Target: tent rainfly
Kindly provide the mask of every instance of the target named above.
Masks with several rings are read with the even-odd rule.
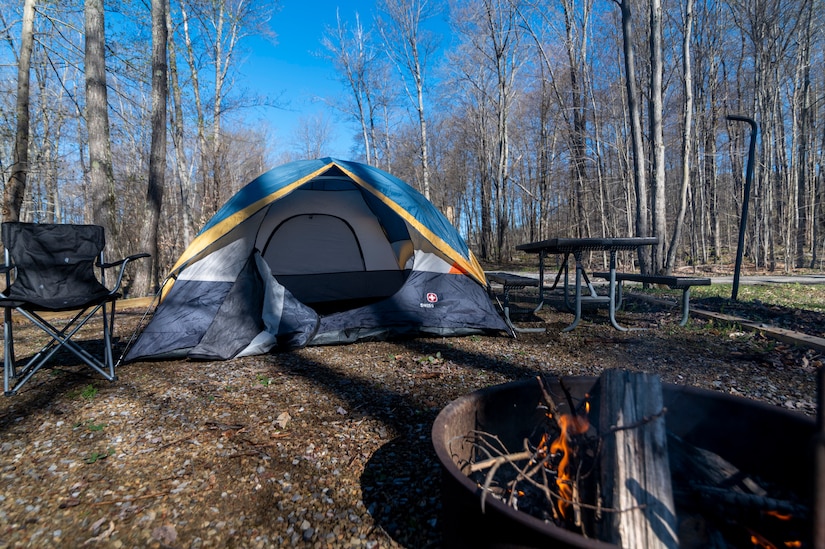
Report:
[[[265,353],[277,346],[284,349],[411,335],[460,335],[508,330],[487,294],[484,272],[456,229],[429,201],[403,181],[379,169],[359,163],[325,158],[289,163],[261,175],[239,191],[210,220],[178,260],[164,286],[161,301],[152,318],[126,356],[127,361],[186,357],[210,360]]]

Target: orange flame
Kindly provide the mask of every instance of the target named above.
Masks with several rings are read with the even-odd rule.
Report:
[[[552,453],[562,452],[563,456],[558,466],[556,482],[561,498],[558,503],[558,509],[561,515],[566,518],[566,512],[570,505],[573,494],[572,482],[573,478],[573,467],[571,462],[572,450],[569,440],[570,436],[585,433],[589,428],[589,423],[586,417],[563,414],[557,419],[561,432],[558,438],[551,444],[550,449]]]
[[[763,536],[758,533],[751,530],[751,543],[755,546],[764,549],[778,549],[777,546],[772,543],[767,539]]]
[[[764,515],[770,516],[782,521],[788,521],[793,518],[791,514],[780,513],[780,512],[773,510],[763,511]]]

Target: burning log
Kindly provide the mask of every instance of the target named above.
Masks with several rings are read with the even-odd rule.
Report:
[[[618,513],[605,514],[601,538],[624,547],[675,548],[679,546],[677,518],[672,492],[661,384],[658,376],[610,369],[601,375],[600,428],[603,438],[601,469],[603,503],[607,507],[619,509]]]

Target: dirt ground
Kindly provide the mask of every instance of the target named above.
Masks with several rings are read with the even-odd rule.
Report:
[[[55,368],[38,373],[19,395],[0,399],[0,547],[392,547],[440,547],[440,471],[429,437],[434,418],[449,401],[476,389],[536,375],[595,375],[611,367],[658,373],[664,382],[690,385],[764,401],[810,415],[816,411],[816,371],[825,360],[819,353],[777,342],[735,326],[694,319],[687,327],[678,327],[679,311],[636,304],[618,318],[627,325],[648,329],[623,333],[611,328],[604,311],[588,312],[582,325],[571,333],[560,333],[573,316],[549,307],[538,313],[547,332],[510,338],[503,335],[434,338],[310,348],[224,362],[139,362],[120,367],[117,382],[108,383],[75,367],[72,357],[60,357]],[[127,311],[118,317],[118,333],[124,342],[136,327],[142,311]],[[18,353],[23,354],[35,344],[32,333],[19,329]]]

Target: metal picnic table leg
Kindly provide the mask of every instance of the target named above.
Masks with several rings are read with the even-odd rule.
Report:
[[[583,267],[581,261],[581,251],[573,251],[576,265],[575,284],[575,297],[574,318],[573,322],[562,330],[562,332],[569,332],[576,328],[580,321],[581,317],[581,283]],[[568,277],[567,266],[565,262],[565,290],[564,288],[565,302],[566,306],[568,305],[567,300]]]
[[[684,326],[688,323],[689,319],[689,310],[690,290],[691,290],[689,285],[688,287],[684,288],[681,301],[682,301],[682,318],[679,325]]]
[[[616,301],[616,289],[617,285],[616,278],[616,250],[610,250],[609,279],[609,316],[611,323],[615,329],[622,331],[628,331],[628,328],[621,326],[617,321],[615,317],[617,304]]]
[[[534,313],[538,313],[542,309],[544,302],[543,292],[544,290],[544,265],[546,253],[543,249],[539,254],[539,276],[538,299],[538,306],[534,309]]]

